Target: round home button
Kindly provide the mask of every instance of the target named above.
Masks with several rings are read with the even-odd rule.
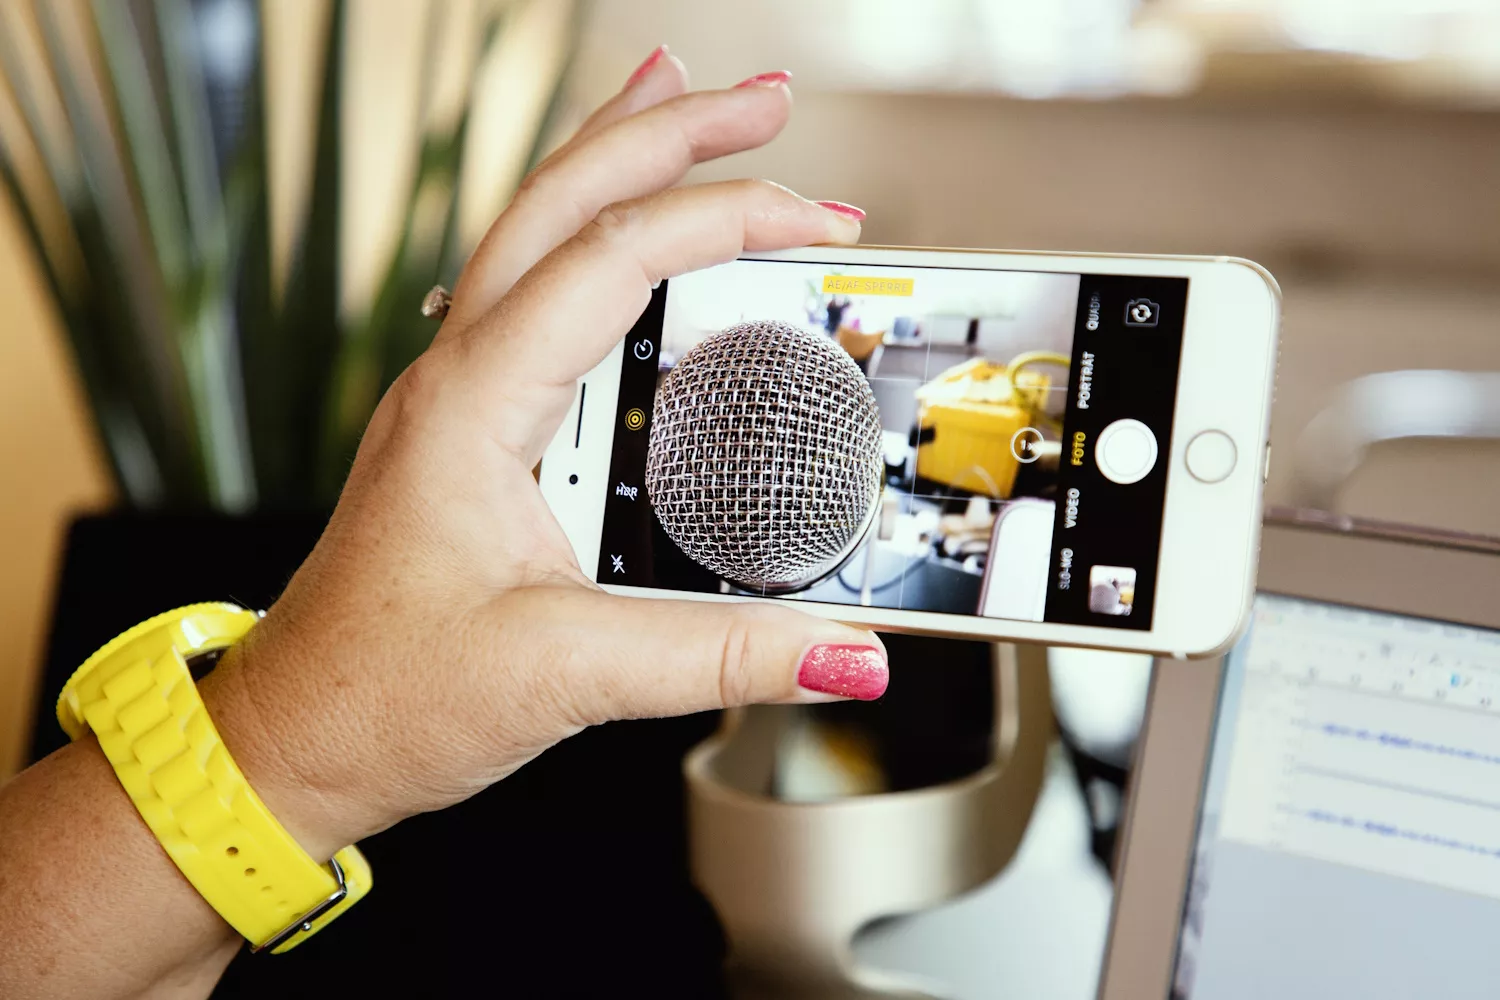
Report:
[[[1193,477],[1204,483],[1217,483],[1226,479],[1234,469],[1237,459],[1237,449],[1232,439],[1222,431],[1208,430],[1198,433],[1188,444],[1185,457],[1188,470]]]

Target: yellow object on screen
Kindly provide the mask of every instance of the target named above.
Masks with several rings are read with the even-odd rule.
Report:
[[[909,297],[913,295],[914,279],[868,276],[824,275],[821,290],[826,294],[855,295],[897,296]]]

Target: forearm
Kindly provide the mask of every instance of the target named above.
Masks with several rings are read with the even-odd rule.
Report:
[[[244,940],[214,911],[179,870],[139,814],[91,734],[44,759],[0,789],[0,997],[202,997],[208,994]],[[208,713],[247,780],[292,835],[321,862],[346,843],[327,827],[318,796],[298,793],[296,774],[287,771],[276,740],[297,735],[300,715],[277,701],[277,691],[258,705],[235,674],[240,648],[198,685]],[[279,717],[276,731],[264,724],[267,711]]]
[[[242,942],[179,872],[137,812],[96,742],[90,737],[62,749],[27,770],[0,789],[0,997],[206,997]]]

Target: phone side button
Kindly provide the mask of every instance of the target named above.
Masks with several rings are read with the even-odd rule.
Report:
[[[1185,459],[1189,473],[1197,480],[1211,484],[1221,482],[1231,474],[1237,462],[1237,449],[1232,439],[1224,432],[1217,430],[1204,430],[1191,439],[1186,450]]]

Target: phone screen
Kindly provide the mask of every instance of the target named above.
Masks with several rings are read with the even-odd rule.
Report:
[[[768,596],[894,609],[1146,630],[1151,628],[1188,283],[1180,278],[743,259],[662,282],[624,347],[596,581],[617,586]],[[849,545],[791,586],[736,582],[678,544],[653,506],[647,458],[663,444],[664,400],[685,382],[669,376],[697,346],[746,323],[798,331],[848,354],[878,409],[879,486],[869,491],[869,511]],[[746,519],[764,528],[748,535],[767,547],[795,547],[822,525],[783,515],[775,497],[786,466],[780,446],[828,431],[791,422],[730,463],[710,435],[674,427],[673,468],[690,470],[695,486],[722,494],[716,517]],[[689,402],[710,413],[751,422],[764,418],[755,389],[725,370],[723,385]],[[719,529],[707,521],[696,529],[708,536]]]

